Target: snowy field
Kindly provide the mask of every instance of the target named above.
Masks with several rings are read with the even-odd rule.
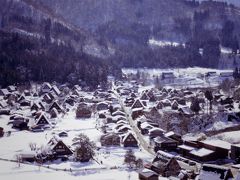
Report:
[[[20,164],[20,168],[16,162],[10,162],[0,161],[0,179],[4,179],[8,180],[33,178],[36,179],[69,179],[67,180],[76,179],[89,179],[98,180],[105,179],[103,180],[120,179],[137,179],[137,172],[133,171],[128,171],[125,164],[123,164],[124,160],[124,156],[128,148],[118,147],[108,147],[110,148],[101,147],[99,141],[102,132],[96,128],[96,118],[94,117],[87,119],[75,119],[75,110],[71,109],[64,117],[60,116],[57,124],[55,128],[42,132],[17,131],[12,129],[11,125],[7,125],[9,118],[8,116],[0,116],[0,127],[12,131],[11,136],[0,138],[0,142],[1,146],[0,151],[0,158],[11,160],[15,160],[17,154],[23,152],[30,152],[29,143],[36,143],[38,148],[45,146],[52,137],[60,132],[65,131],[68,133],[68,137],[61,138],[66,145],[72,146],[72,139],[80,133],[83,133],[89,137],[100,149],[96,153],[95,159],[99,162],[102,161],[102,165],[95,161],[91,161],[87,163],[82,163],[71,160],[64,162],[60,161],[48,162],[42,165],[46,166],[39,168],[37,164],[33,165],[26,165]],[[141,151],[137,148],[134,148],[133,150],[137,158],[141,158],[145,161],[151,161],[152,157],[147,152]],[[45,168],[47,166],[54,169],[60,169],[58,171]],[[68,171],[64,171],[66,168]],[[70,168],[72,172],[69,172]]]
[[[216,135],[215,138],[223,140],[233,144],[240,144],[240,131],[234,131],[230,132],[227,132]]]
[[[48,180],[52,179],[65,180],[115,180],[124,180],[126,179],[135,180],[138,178],[138,174],[134,171],[130,172],[118,170],[103,170],[80,172],[75,172],[69,173],[71,172],[56,171],[48,169],[42,167],[40,168],[36,166],[26,165],[21,165],[19,168],[18,164],[11,162],[4,162],[4,161],[0,163],[0,176],[2,180],[17,180],[15,179],[22,180],[30,179],[39,180]]]
[[[154,77],[160,76],[164,72],[171,72],[173,73],[175,77],[174,81],[168,84],[167,82],[168,87],[169,86],[180,87],[209,87],[209,86],[213,87],[218,85],[225,79],[227,78],[223,77],[220,77],[220,73],[231,73],[234,71],[232,70],[225,70],[215,69],[205,68],[196,67],[192,68],[188,68],[170,69],[147,69],[143,68],[137,69],[128,69],[126,68],[122,69],[123,73],[126,74],[137,74],[138,71],[142,73],[148,74],[147,80],[148,79],[150,83],[154,83]],[[205,79],[204,75],[209,72],[216,72],[216,74],[210,77],[206,78]]]

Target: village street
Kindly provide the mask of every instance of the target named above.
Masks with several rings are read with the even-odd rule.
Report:
[[[140,131],[135,124],[131,116],[131,112],[126,108],[122,100],[120,95],[116,91],[114,83],[111,84],[113,84],[112,89],[117,98],[119,102],[119,103],[124,111],[126,115],[126,117],[130,124],[133,130],[137,137],[137,139],[139,142],[140,148],[142,148],[148,152],[150,154],[154,156],[156,155],[156,154],[149,144],[146,141]],[[200,163],[195,162],[196,164],[195,166],[191,166],[188,164],[181,161],[178,161],[178,162],[181,167],[181,168],[189,170],[198,171],[200,169],[201,165]]]

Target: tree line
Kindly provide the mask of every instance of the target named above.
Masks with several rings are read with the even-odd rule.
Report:
[[[52,43],[46,43],[46,39],[35,39],[34,37],[19,35],[21,34],[0,31],[0,83],[2,87],[12,84],[23,83],[27,83],[31,81],[41,82],[48,81],[50,82],[55,81],[62,83],[81,84],[86,86],[95,87],[102,83],[106,83],[108,74],[113,67],[108,65],[108,62],[77,52],[74,49],[71,45]],[[117,68],[114,68],[118,73],[121,71]]]

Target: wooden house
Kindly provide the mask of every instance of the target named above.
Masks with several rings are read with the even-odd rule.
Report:
[[[82,103],[79,104],[77,108],[76,115],[77,118],[90,118],[92,114],[92,110],[91,109],[88,105],[88,104],[82,102]]]
[[[54,100],[49,96],[51,95],[48,94],[44,94],[43,99],[43,101],[49,104]]]
[[[184,142],[184,144],[178,146],[179,152],[182,156],[186,157],[190,157],[190,152],[195,149],[200,147],[199,146],[197,143],[189,142],[191,143]]]
[[[132,114],[131,115],[133,120],[134,120],[143,115],[144,115],[144,113],[143,108],[136,108],[132,109]]]
[[[163,106],[162,102],[158,102],[156,108],[159,109],[163,109],[164,105]]]
[[[131,127],[129,125],[125,124],[119,124],[114,128],[116,129],[116,133],[120,134],[124,134],[128,133],[131,129]]]
[[[137,96],[133,91],[130,96],[132,98],[136,98]]]
[[[81,91],[81,87],[78,85],[74,85],[72,89],[74,92],[74,90]]]
[[[157,155],[154,159],[151,165],[151,170],[152,170],[157,173],[163,176],[164,177],[171,177],[169,176],[177,177],[179,174],[181,170],[181,168],[176,159],[173,157],[164,156],[164,152],[162,153],[161,154],[159,150],[157,153]]]
[[[61,137],[68,137],[68,133],[66,131],[62,131],[58,133],[58,136]]]
[[[163,136],[164,131],[165,132],[163,129],[157,127],[154,127],[150,129],[149,132],[149,138],[152,139],[159,136]]]
[[[0,109],[0,115],[10,115],[10,111],[11,113],[10,109]]]
[[[240,158],[240,144],[233,144],[235,145],[231,145],[231,154],[230,155],[231,159],[232,159],[239,162]]]
[[[112,116],[113,116],[122,115],[120,116],[125,116],[125,113],[122,111],[118,110],[114,112],[113,111]]]
[[[5,100],[1,100],[0,103],[0,108],[4,109],[7,108],[8,105]]]
[[[225,141],[219,140],[207,140],[203,141],[200,141],[199,144],[201,147],[211,150],[215,152],[214,155],[215,156],[214,159],[224,159],[228,157],[229,152],[231,148],[231,144]]]
[[[36,152],[32,151],[28,152],[22,152],[19,154],[18,155],[20,162],[34,162],[35,161],[37,156]]]
[[[138,99],[133,103],[133,104],[131,108],[132,109],[140,108],[144,108],[144,106],[142,102]]]
[[[17,87],[12,85],[11,85],[7,87],[7,89],[9,92],[13,92],[17,90]]]
[[[72,95],[78,96],[79,97],[81,93],[79,92],[81,91],[79,91],[75,89],[75,90],[72,91]]]
[[[46,125],[50,125],[50,123],[46,117],[46,116],[42,114],[37,120],[36,123],[36,125],[45,126]]]
[[[97,110],[99,111],[104,110],[108,110],[109,108],[109,104],[106,102],[101,102],[97,104]]]
[[[233,179],[233,175],[231,169],[226,167],[216,165],[208,164],[203,164],[202,169],[201,167],[200,173],[198,179],[201,180],[210,179],[208,180],[213,179],[217,179],[226,180]]]
[[[144,168],[143,170],[142,168],[141,172],[140,170],[138,174],[139,176],[139,180],[158,180],[158,176],[160,176],[155,172],[149,169]]]
[[[52,93],[53,91],[56,96],[60,96],[61,92],[57,86],[55,85],[53,85],[51,89]]]
[[[234,101],[232,97],[221,97],[220,100],[221,105],[229,105],[233,104]]]
[[[39,96],[38,92],[33,92],[33,97],[38,97]]]
[[[25,99],[21,101],[20,102],[20,106],[25,106],[23,107],[29,106],[30,108],[31,104],[31,102],[32,101]]]
[[[189,108],[191,107],[185,106],[184,107],[180,107],[178,110],[179,114],[183,116],[190,117],[194,116],[194,112]]]
[[[204,148],[196,148],[192,150],[189,153],[189,158],[190,158],[197,161],[201,162],[205,162],[213,160],[217,160],[215,158],[215,152],[212,150]]]
[[[71,97],[68,97],[65,101],[64,103],[67,104],[71,105],[69,106],[74,106],[75,102],[75,99]]]
[[[100,139],[101,145],[102,146],[120,146],[120,143],[121,139],[119,135],[114,133],[109,133],[102,135]]]
[[[176,133],[172,131],[170,131],[164,134],[164,136],[168,138],[170,138],[178,142],[178,144],[182,144],[183,143],[182,138],[182,136],[181,135]]]
[[[126,100],[124,102],[127,108],[128,107],[132,107],[132,105],[133,105],[135,101],[134,98],[126,98]]]
[[[171,151],[176,150],[178,145],[178,142],[172,139],[162,136],[159,136],[155,138],[151,141],[153,146],[154,146],[154,151],[156,152],[160,150],[164,150]]]
[[[63,141],[55,136],[48,142],[47,146],[50,148],[52,154],[56,157],[67,156],[69,156],[73,154],[72,150],[64,143],[63,142]]]
[[[63,112],[63,109],[55,100],[50,107],[49,109],[49,113],[54,107],[59,113]]]
[[[31,111],[36,110],[34,111],[38,111],[43,108],[41,106],[39,103],[35,102],[34,102],[31,107]]]
[[[12,128],[13,128],[21,130],[27,130],[29,128],[28,125],[29,120],[25,119],[21,120],[14,120],[12,123]]]
[[[174,110],[178,110],[179,105],[177,101],[175,100],[174,100],[171,106],[172,109]]]
[[[6,89],[0,89],[0,96],[8,97],[7,96],[11,93]]]
[[[141,132],[141,134],[143,134],[144,135],[149,133],[149,131],[154,127],[148,123],[150,122],[144,122],[140,124],[139,128]]]
[[[134,135],[130,132],[127,132],[129,133],[125,134],[122,140],[122,143],[124,147],[138,147],[138,142]]]
[[[146,92],[149,98],[154,97],[154,94],[152,89],[150,90],[147,92]]]
[[[140,98],[140,100],[149,100],[150,98],[146,93],[145,91]]]
[[[28,90],[24,90],[23,94],[26,96],[31,96],[31,92]]]
[[[161,78],[162,82],[167,83],[173,83],[175,78],[175,77],[173,72],[163,72],[161,76]]]
[[[145,111],[144,115],[148,118],[154,120],[156,120],[160,118],[161,116],[157,108],[155,107],[153,107],[149,110],[151,111]]]
[[[52,87],[50,83],[46,82],[42,84],[41,89],[41,93],[49,93],[51,91]]]
[[[44,103],[40,101],[41,102],[38,102],[39,106],[40,104],[41,110],[45,111],[46,108],[45,107]]]
[[[18,103],[19,101],[19,103],[27,98],[25,96],[23,93],[17,100]]]

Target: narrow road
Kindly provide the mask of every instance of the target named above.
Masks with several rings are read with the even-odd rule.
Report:
[[[140,146],[146,151],[150,154],[154,156],[157,154],[153,150],[148,143],[144,138],[137,126],[135,125],[134,121],[131,116],[130,112],[128,110],[125,106],[122,100],[120,95],[116,92],[115,87],[113,84],[113,91],[117,98],[119,102],[119,103],[126,115],[126,117],[133,130],[136,135]],[[192,170],[196,171],[196,167],[197,166],[197,168],[198,170],[201,166],[202,165],[196,162],[196,165],[196,166],[190,166],[189,164],[183,162],[178,160],[179,165],[184,169]]]
[[[133,119],[132,118],[130,113],[125,106],[122,100],[120,95],[116,92],[115,87],[113,82],[113,91],[117,98],[119,102],[119,103],[123,110],[127,119],[128,120],[130,125],[132,128],[132,129],[136,135],[140,146],[146,151],[152,155],[156,155],[156,154],[150,146],[146,141],[138,128],[135,124]]]

